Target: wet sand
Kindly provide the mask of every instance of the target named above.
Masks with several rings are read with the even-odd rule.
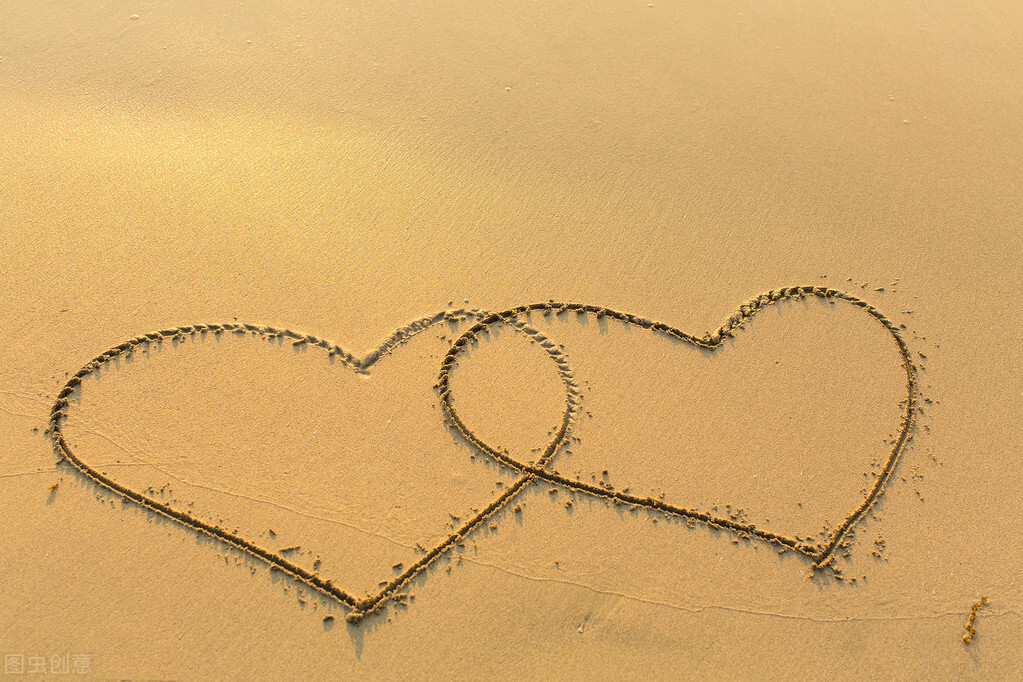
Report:
[[[1023,66],[1018,9],[847,5],[691,8],[641,4],[596,7],[257,8],[0,7],[0,91],[7,124],[0,131],[0,303],[0,529],[3,533],[0,645],[7,665],[74,665],[103,678],[570,677],[593,676],[1009,678],[1022,674],[1020,407],[1020,328],[1010,309],[1023,277],[1019,223],[1023,100],[1013,82]]]

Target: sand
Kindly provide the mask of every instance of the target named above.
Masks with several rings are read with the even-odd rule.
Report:
[[[1008,678],[1023,676],[1023,618],[1020,327],[1012,308],[1023,280],[1022,193],[1022,14],[1009,2],[962,10],[941,5],[834,3],[807,6],[555,5],[178,6],[5,3],[0,9],[0,206],[0,538],[0,653],[8,667],[126,679],[669,677]]]

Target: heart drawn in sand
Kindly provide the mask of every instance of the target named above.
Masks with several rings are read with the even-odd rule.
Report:
[[[92,481],[134,503],[249,554],[350,608],[347,621],[355,623],[378,609],[439,557],[449,552],[532,483],[542,481],[621,504],[645,508],[699,522],[743,536],[772,543],[805,556],[815,569],[832,565],[836,548],[871,508],[883,492],[910,437],[916,410],[916,372],[909,350],[897,328],[884,315],[864,301],[844,292],[823,287],[801,286],[770,291],[745,303],[714,333],[698,338],[665,324],[597,306],[553,302],[524,305],[501,312],[470,310],[443,311],[403,326],[366,356],[359,359],[340,347],[315,336],[267,326],[233,323],[183,326],[137,336],[98,355],[67,380],[51,410],[49,431],[56,453]],[[282,556],[219,526],[208,523],[121,484],[83,461],[67,443],[62,428],[73,396],[85,378],[110,361],[143,346],[168,338],[182,340],[192,335],[232,333],[285,339],[321,349],[353,371],[364,371],[413,336],[443,321],[475,319],[475,323],[452,344],[441,365],[437,387],[446,420],[474,448],[520,474],[518,478],[490,503],[387,583],[374,595],[361,599]],[[900,431],[876,481],[863,500],[820,545],[773,533],[748,523],[681,506],[664,500],[627,494],[607,484],[597,486],[564,477],[550,467],[557,452],[569,436],[581,401],[569,364],[556,345],[521,319],[531,312],[552,313],[571,311],[623,322],[709,350],[717,348],[759,310],[783,300],[810,296],[842,302],[861,309],[882,325],[896,343],[906,375],[906,401]],[[536,461],[522,462],[479,438],[459,417],[449,382],[459,360],[482,335],[486,335],[499,325],[508,326],[540,346],[556,366],[566,392],[564,412],[560,424]]]

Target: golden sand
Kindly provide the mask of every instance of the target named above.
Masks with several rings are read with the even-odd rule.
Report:
[[[1011,308],[1023,277],[1021,184],[1023,16],[1008,2],[980,8],[849,3],[793,7],[651,5],[286,7],[19,5],[1,6],[0,302],[5,315],[0,340],[0,652],[10,673],[161,679],[400,677],[1014,678],[1023,675],[1021,435],[1020,328]]]

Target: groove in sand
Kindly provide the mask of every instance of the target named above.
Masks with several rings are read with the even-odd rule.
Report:
[[[170,328],[137,336],[96,356],[67,381],[50,409],[49,432],[57,455],[99,485],[132,502],[247,553],[350,608],[347,621],[355,623],[380,608],[404,586],[516,497],[530,482],[542,481],[621,504],[627,504],[681,517],[781,546],[809,558],[814,569],[833,565],[835,550],[883,493],[910,438],[915,417],[917,397],[916,369],[907,346],[896,326],[868,302],[841,291],[824,287],[804,286],[774,290],[747,301],[715,332],[698,338],[668,325],[603,307],[570,303],[534,303],[499,312],[461,309],[442,311],[402,326],[362,358],[316,336],[273,327],[243,323],[201,324]],[[182,340],[193,335],[230,333],[292,340],[293,344],[320,348],[355,372],[363,372],[404,342],[442,321],[460,321],[474,318],[476,322],[453,343],[442,362],[437,386],[446,420],[474,447],[504,465],[520,472],[521,476],[488,505],[385,585],[375,595],[360,599],[285,558],[219,526],[210,524],[119,484],[78,457],[66,441],[61,427],[70,406],[68,399],[81,385],[81,380],[107,362],[139,347],[168,338]],[[568,311],[610,318],[677,339],[691,345],[714,351],[759,310],[781,301],[809,296],[842,301],[861,309],[882,324],[897,345],[906,375],[905,411],[898,436],[879,476],[861,504],[848,515],[822,546],[779,535],[750,524],[619,491],[610,486],[600,487],[569,479],[548,467],[569,434],[580,404],[580,395],[564,355],[544,335],[519,319],[530,312],[557,313]],[[449,381],[457,360],[482,333],[499,324],[507,324],[537,343],[555,363],[567,393],[561,426],[537,461],[524,463],[482,441],[460,419],[453,403]]]

